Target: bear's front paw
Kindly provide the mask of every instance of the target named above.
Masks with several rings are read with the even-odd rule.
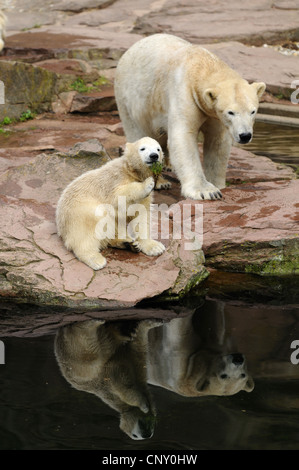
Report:
[[[150,194],[153,189],[155,185],[155,183],[154,178],[150,176],[144,182],[144,187],[146,195],[147,197]]]
[[[139,240],[139,245],[140,251],[149,256],[158,256],[162,254],[165,250],[165,246],[160,242],[153,240]]]
[[[212,184],[208,182],[204,183],[206,184],[200,186],[200,188],[182,188],[182,194],[187,198],[189,198],[197,200],[212,200],[221,199],[222,197],[221,191],[215,186]]]
[[[170,189],[172,185],[170,184],[172,183],[159,175],[158,180],[157,180],[155,188],[158,190],[163,189]]]

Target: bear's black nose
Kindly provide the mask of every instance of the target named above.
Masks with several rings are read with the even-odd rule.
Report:
[[[141,435],[143,439],[147,439],[153,436],[153,426],[151,422],[150,421],[146,421],[146,417],[145,419],[138,419],[138,425],[140,432]]]
[[[250,133],[243,133],[239,134],[240,143],[247,143],[251,140],[252,136],[252,134]]]
[[[153,162],[158,160],[159,156],[157,153],[151,153],[149,156],[150,160],[153,161]]]
[[[232,363],[236,364],[234,365],[239,365],[243,364],[244,360],[244,359],[243,355],[239,353],[234,353],[236,354],[232,354]]]

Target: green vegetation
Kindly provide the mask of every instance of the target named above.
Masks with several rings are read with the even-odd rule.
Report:
[[[3,128],[3,126],[7,126],[13,122],[10,118],[6,116],[0,124],[0,134],[4,135],[5,136],[9,135],[9,130]]]
[[[109,81],[109,80],[102,76],[101,76],[91,84],[87,84],[83,78],[82,77],[78,77],[70,86],[70,88],[81,93],[87,93],[100,90],[101,86],[105,85],[110,82]]]
[[[156,186],[158,178],[161,173],[163,169],[163,167],[161,163],[159,162],[154,162],[151,167],[151,168],[153,175],[155,183],[155,187]]]
[[[29,109],[25,111],[20,115],[19,119],[12,119],[7,116],[3,117],[5,118],[0,123],[0,134],[4,135],[8,135],[11,131],[9,129],[5,129],[4,126],[8,126],[15,123],[20,122],[24,122],[31,119],[35,119],[36,113],[34,113],[30,110]]]
[[[33,119],[36,117],[36,113],[32,113],[31,110],[27,109],[29,110],[27,110],[21,114],[21,117],[20,115],[19,121],[23,122],[28,120]]]
[[[92,91],[92,86],[87,86],[82,78],[77,78],[70,86],[73,90],[77,91],[80,93]]]
[[[0,124],[1,125],[8,125],[12,123],[12,120],[8,117],[6,116]]]
[[[159,176],[161,174],[163,167],[161,163],[159,162],[154,162],[151,167],[153,174],[155,177]]]
[[[26,27],[21,29],[22,32],[31,30],[32,29],[36,29],[42,27],[42,25],[40,24],[36,24],[31,27]]]

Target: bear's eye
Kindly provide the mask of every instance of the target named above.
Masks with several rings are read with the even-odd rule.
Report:
[[[144,151],[145,149],[145,147],[143,147],[139,149],[141,150],[139,151]]]
[[[251,115],[255,114],[256,110],[253,110],[251,113]]]
[[[228,377],[227,374],[224,373],[220,375],[221,380],[222,379],[226,379]]]
[[[232,116],[233,116],[236,114],[232,111],[228,111],[228,114]]]
[[[160,152],[160,150],[161,149],[157,148],[157,151]]]

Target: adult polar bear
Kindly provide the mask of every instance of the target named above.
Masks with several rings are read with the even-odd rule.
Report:
[[[167,142],[170,162],[180,181],[182,196],[194,199],[217,199],[222,197],[220,190],[225,187],[225,176],[233,138],[237,143],[247,143],[251,140],[253,125],[260,98],[265,90],[265,83],[250,84],[221,60],[204,48],[168,34],[155,34],[139,41],[129,48],[121,58],[117,67],[115,83],[115,94],[121,120],[128,141],[135,141],[147,135],[157,140],[164,148]],[[204,163],[202,168],[198,147],[198,139],[199,129],[204,133]]]

